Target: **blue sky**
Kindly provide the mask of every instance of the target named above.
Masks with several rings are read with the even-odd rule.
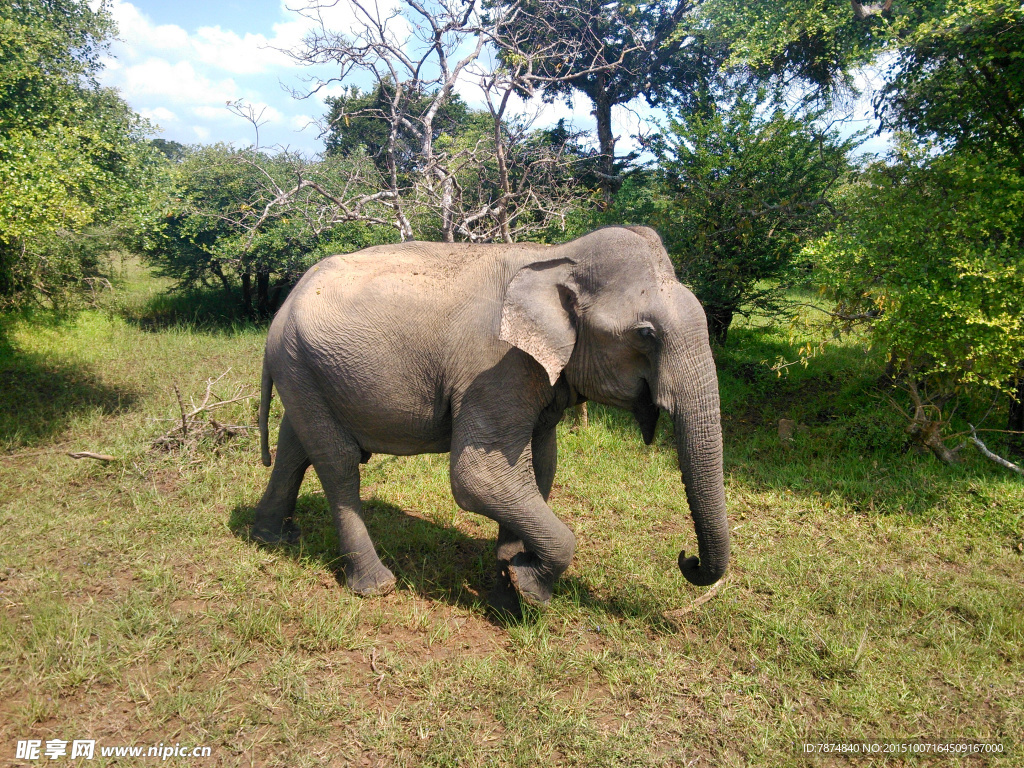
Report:
[[[102,79],[104,84],[118,88],[131,106],[162,129],[161,137],[188,144],[220,141],[242,146],[254,143],[256,136],[250,124],[227,109],[226,102],[243,100],[262,113],[266,124],[260,129],[261,146],[282,145],[315,153],[321,147],[316,128],[308,125],[326,111],[321,97],[298,101],[290,96],[284,87],[301,88],[310,71],[291,62],[280,50],[298,46],[309,24],[300,14],[289,11],[281,0],[209,1],[112,0],[110,7],[119,27],[118,41],[112,45]],[[338,12],[336,20],[344,24],[344,12]]]
[[[301,89],[312,71],[293,62],[280,51],[298,47],[311,22],[287,7],[302,5],[302,0],[207,1],[111,0],[110,7],[119,28],[118,41],[112,45],[102,78],[104,84],[119,89],[131,107],[161,128],[160,137],[187,144],[221,142],[244,146],[255,143],[256,136],[250,123],[226,109],[227,102],[242,100],[264,114],[258,142],[262,147],[285,146],[313,153],[323,148],[314,122],[326,112],[322,95],[303,100],[294,99],[285,88]],[[581,100],[576,111],[560,104],[545,106],[538,124],[552,124],[563,116],[584,129],[592,122],[588,105]],[[325,21],[332,30],[347,30],[353,26],[350,6],[343,0],[325,13]],[[471,105],[477,101],[473,87],[468,83],[458,91]],[[630,115],[623,110],[621,134],[625,140],[630,130]],[[328,67],[318,70],[321,77],[335,74]],[[396,0],[378,0],[382,6]]]
[[[322,94],[303,100],[293,98],[286,89],[301,89],[311,73],[327,78],[335,73],[328,67],[314,72],[298,65],[281,51],[298,48],[311,22],[290,8],[304,5],[303,0],[108,0],[119,29],[118,41],[112,44],[101,81],[118,89],[131,106],[161,129],[160,137],[186,144],[223,142],[245,147],[257,141],[252,125],[228,109],[226,103],[241,100],[263,114],[258,143],[264,147],[287,147],[313,154],[323,148],[315,123],[326,111]],[[588,101],[577,98],[574,109],[560,103],[552,105],[519,105],[523,113],[537,112],[535,126],[552,125],[561,117],[582,130],[594,127]],[[636,145],[632,138],[651,110],[617,108],[614,114],[618,153],[626,153]],[[332,30],[343,31],[353,29],[353,14],[347,0],[341,0],[323,13],[326,24]],[[467,82],[458,91],[473,106],[480,104],[475,87]],[[886,140],[874,139],[867,148],[881,152]],[[397,4],[398,0],[374,0],[381,6]],[[849,129],[866,125],[860,121]]]

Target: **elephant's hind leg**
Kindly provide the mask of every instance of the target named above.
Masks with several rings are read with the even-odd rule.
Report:
[[[354,592],[362,596],[384,595],[394,590],[396,580],[394,575],[380,560],[362,518],[359,494],[359,451],[353,441],[351,449],[342,451],[328,459],[314,460],[314,467],[320,479],[333,512],[347,585]]]
[[[359,464],[364,453],[349,433],[336,419],[317,394],[305,392],[300,401],[301,413],[295,417],[296,429],[323,487],[334,518],[347,585],[354,592],[363,596],[382,595],[392,591],[396,581],[392,572],[380,561],[361,515]]]
[[[310,461],[290,422],[286,413],[280,426],[277,450],[270,481],[255,511],[254,521],[250,533],[253,538],[270,544],[293,543],[299,539],[299,531],[292,520],[297,498],[306,470],[310,465]]]

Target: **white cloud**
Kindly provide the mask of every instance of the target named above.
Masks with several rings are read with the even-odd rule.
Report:
[[[119,51],[123,49],[130,56],[136,51],[180,50],[188,46],[188,33],[183,29],[175,25],[155,25],[131,3],[114,0],[110,10],[119,28],[119,38],[128,45],[119,47]]]
[[[141,63],[128,66],[119,71],[115,83],[130,100],[134,97],[161,98],[178,104],[224,102],[237,99],[240,90],[233,79],[215,81],[196,71],[191,62],[184,60],[173,63],[164,59],[153,57]]]
[[[140,110],[139,114],[148,120],[159,123],[177,122],[178,118],[174,113],[163,107],[158,107],[154,109],[144,109]]]
[[[316,123],[316,118],[304,114],[292,116],[288,122],[292,130],[301,131]]]
[[[213,66],[232,74],[260,74],[278,67],[286,67],[292,64],[291,59],[281,50],[298,44],[309,25],[308,21],[288,22],[274,25],[275,37],[268,39],[265,35],[248,33],[244,35],[216,26],[201,27],[192,35],[177,25],[156,25],[132,4],[123,0],[114,0],[111,10],[119,28],[119,37],[126,45],[119,46],[118,52],[132,58],[154,52],[173,52],[178,56],[194,62]]]
[[[223,69],[233,74],[261,74],[277,67],[287,67],[292,63],[290,58],[284,53],[271,47],[275,41],[270,41],[262,35],[247,34],[241,37],[237,33],[223,30],[218,26],[200,28],[194,37],[190,38],[190,46],[198,61]]]
[[[195,117],[197,117],[207,121],[212,120],[220,120],[229,114],[226,103],[219,106],[202,105],[191,108],[191,114]]]

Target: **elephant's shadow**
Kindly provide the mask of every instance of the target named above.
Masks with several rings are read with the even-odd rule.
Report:
[[[467,608],[483,605],[492,582],[494,569],[494,540],[472,537],[453,527],[442,525],[409,513],[399,507],[375,497],[363,501],[362,509],[367,528],[382,560],[395,574],[400,589],[411,589],[423,597]],[[333,520],[325,498],[322,494],[304,493],[298,497],[294,518],[302,534],[298,543],[273,547],[299,560],[318,562],[330,570],[341,587],[346,585]],[[255,507],[248,505],[239,505],[232,512],[228,525],[235,535],[247,538]]]
[[[383,561],[395,574],[399,589],[409,589],[425,599],[440,601],[469,610],[484,610],[495,579],[495,539],[470,536],[459,530],[410,513],[391,503],[372,497],[363,501],[363,512],[368,529]],[[333,522],[325,497],[320,494],[307,493],[299,495],[294,518],[301,531],[299,543],[272,547],[298,560],[318,562],[328,569],[343,589],[346,583]],[[675,632],[673,625],[662,618],[657,599],[637,585],[624,588],[606,598],[596,597],[585,579],[575,576],[564,576],[555,583],[555,594],[590,612],[646,621],[654,631]],[[250,505],[239,505],[232,512],[228,525],[236,536],[247,539],[255,508]],[[510,617],[491,614],[491,619],[500,625],[506,624]],[[533,611],[525,611],[523,619],[538,615]],[[253,546],[272,546],[253,541]]]

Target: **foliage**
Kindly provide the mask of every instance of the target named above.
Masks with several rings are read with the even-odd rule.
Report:
[[[162,276],[174,278],[181,289],[218,280],[228,298],[237,295],[245,311],[253,311],[252,278],[256,279],[255,311],[263,315],[269,314],[280,297],[281,289],[293,283],[312,263],[331,253],[354,250],[389,240],[388,231],[359,222],[334,223],[316,218],[319,211],[302,209],[302,202],[310,197],[308,192],[292,199],[287,208],[270,205],[282,191],[304,177],[327,175],[340,188],[358,160],[351,158],[322,160],[310,168],[303,156],[287,153],[271,155],[252,148],[239,150],[223,145],[186,148],[184,158],[174,167],[175,195],[160,232],[147,252]]]
[[[895,14],[920,14],[921,4],[899,3],[883,18],[880,13],[868,19],[859,19],[847,0],[708,0],[701,7],[694,26],[730,50],[726,64],[731,71],[783,83],[796,81],[818,88],[827,95],[852,89],[855,69],[873,61],[878,52],[888,44],[894,32],[904,21]]]
[[[708,314],[712,338],[723,344],[735,314],[779,314],[783,287],[797,272],[801,247],[831,223],[835,210],[828,198],[831,187],[849,170],[847,156],[855,140],[842,138],[836,126],[821,124],[821,113],[787,114],[760,91],[739,91],[697,111],[680,114],[652,146],[658,158],[655,172],[635,177],[620,193],[610,214],[614,218],[649,223],[658,229],[674,262],[680,279],[694,290]]]
[[[815,276],[826,293],[838,302],[837,314],[845,327],[856,321],[869,323],[872,342],[887,351],[895,370],[905,373],[918,401],[915,406],[940,407],[959,395],[981,395],[987,390],[1009,392],[1024,354],[1024,184],[1012,161],[966,153],[931,154],[904,142],[889,163],[875,163],[842,192],[848,215],[836,230],[808,248],[807,255],[816,261]]]
[[[831,267],[825,284],[847,305],[842,312],[868,320],[875,343],[890,351],[895,366],[905,371],[915,406],[910,429],[925,437],[921,441],[946,460],[953,460],[939,435],[947,417],[941,407],[955,396],[979,397],[987,392],[1017,390],[1010,401],[1007,429],[1024,431],[1024,378],[1020,374],[1024,354],[1017,322],[1022,233],[1019,215],[1024,172],[1024,12],[1018,6],[991,0],[972,0],[962,3],[931,3],[886,23],[888,37],[878,49],[893,52],[885,83],[874,99],[882,127],[905,131],[889,168],[878,165],[846,193],[851,217],[834,239],[824,241],[819,249]]]
[[[855,91],[855,75],[860,68],[888,61],[884,73],[886,81],[876,98],[875,108],[885,128],[911,130],[922,137],[937,136],[949,143],[1013,143],[1021,156],[1022,112],[1024,73],[1024,10],[1017,4],[994,0],[928,0],[924,2],[863,4],[844,0],[707,0],[700,8],[693,26],[730,51],[726,64],[731,71],[786,85],[794,83],[828,97]]]
[[[397,97],[401,103],[401,112],[408,117],[408,122],[397,127],[394,155],[400,173],[406,178],[415,171],[420,138],[411,126],[422,121],[423,116],[434,104],[433,98],[424,94],[398,94],[393,81],[386,79],[377,83],[373,91],[364,93],[354,86],[341,95],[326,98],[329,109],[326,119],[328,127],[324,137],[326,153],[347,156],[353,152],[366,151],[382,173],[386,173],[390,133],[389,110]],[[441,102],[431,122],[432,137],[435,142],[445,136],[456,136],[468,129],[474,121],[467,106],[458,94],[452,94]]]
[[[926,141],[934,137],[942,146],[985,152],[1007,152],[1016,158],[1017,171],[1024,175],[1024,7],[1000,0],[971,0],[952,6],[947,14],[920,24],[904,40],[898,57],[892,67],[888,81],[878,96],[877,104],[884,126],[907,130]]]
[[[99,253],[119,243],[140,237],[148,229],[160,192],[164,164],[142,139],[149,128],[114,92],[100,88],[94,83],[105,41],[112,33],[112,23],[104,7],[95,11],[79,0],[25,0],[0,6],[0,167],[4,176],[0,189],[0,301],[25,301],[44,298],[60,304],[81,279],[95,273]]]
[[[452,168],[455,181],[454,192],[458,209],[466,212],[457,233],[464,239],[473,242],[562,239],[557,233],[565,230],[565,218],[595,194],[598,184],[594,175],[595,157],[581,142],[581,133],[568,129],[562,120],[551,129],[533,129],[532,121],[517,118],[501,119],[481,111],[471,111],[466,129],[437,143],[440,151],[459,160]],[[436,213],[425,224],[438,221]],[[423,229],[428,236],[438,230]]]
[[[239,212],[256,190],[255,169],[241,162],[235,162],[234,151],[223,144],[187,149],[184,157],[174,168],[174,195],[159,235],[148,250],[149,257],[158,268],[158,274],[178,280],[180,287],[190,287],[216,276],[228,291],[228,272],[232,258],[229,251],[221,258],[213,252],[229,238],[238,234],[230,218]]]

